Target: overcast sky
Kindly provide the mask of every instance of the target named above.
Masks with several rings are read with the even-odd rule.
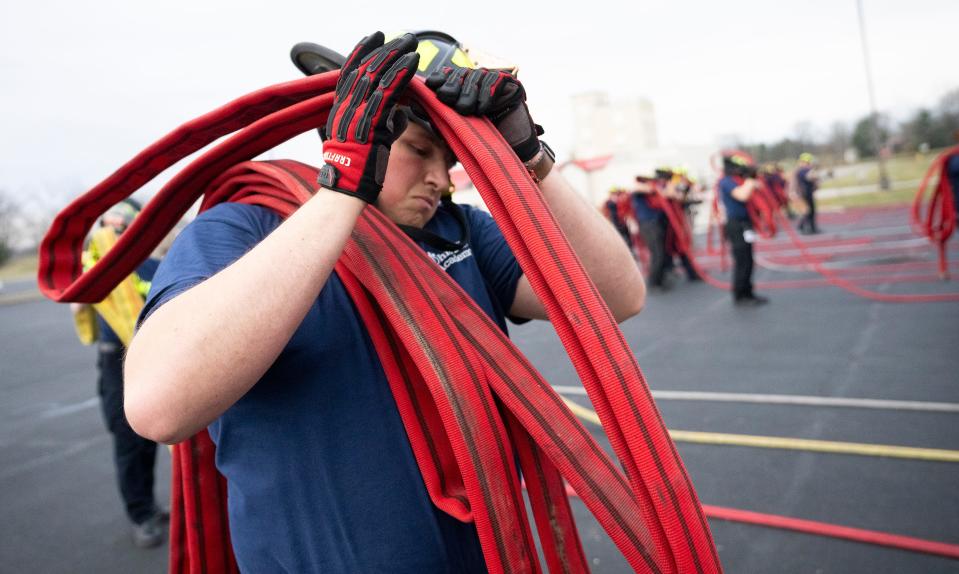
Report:
[[[116,1],[4,0],[0,12],[0,187],[19,197],[64,197],[81,193],[157,138],[182,123],[257,88],[299,77],[288,57],[289,48],[298,41],[313,41],[347,53],[360,38],[373,30],[441,29],[468,43],[519,64],[535,119],[546,127],[548,139],[561,157],[569,155],[571,134],[570,95],[587,91],[607,91],[612,99],[648,97],[655,105],[661,143],[708,144],[733,133],[749,141],[768,141],[793,133],[798,122],[808,121],[823,131],[835,120],[853,120],[869,112],[855,0],[774,1],[754,0],[531,2],[507,1],[403,3],[374,0],[329,2],[182,0],[158,2]],[[959,2],[952,0],[863,0],[879,109],[900,116],[917,107],[934,105],[942,94],[959,85],[957,34]],[[314,134],[307,134],[275,154],[317,163],[319,146]]]

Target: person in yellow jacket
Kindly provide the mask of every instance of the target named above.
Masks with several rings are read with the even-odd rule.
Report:
[[[169,515],[157,505],[154,496],[154,471],[157,445],[154,441],[141,437],[132,430],[124,414],[123,405],[123,380],[122,361],[127,346],[132,338],[134,327],[158,263],[156,259],[148,259],[101,302],[93,305],[71,304],[79,338],[84,344],[96,344],[98,352],[98,391],[105,423],[113,438],[114,459],[119,490],[128,517],[132,523],[134,545],[143,548],[155,547],[163,542],[163,522]],[[132,222],[140,208],[133,200],[126,200],[110,209],[102,218],[100,227],[94,232],[84,256],[84,267],[92,267],[113,245],[119,236]]]

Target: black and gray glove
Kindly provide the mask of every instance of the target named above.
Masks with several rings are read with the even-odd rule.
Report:
[[[455,67],[444,67],[427,77],[426,85],[436,93],[438,99],[462,115],[483,116],[489,118],[523,163],[531,161],[540,151],[541,145],[538,136],[543,134],[542,128],[533,122],[526,104],[526,93],[520,81],[506,72],[481,68],[476,69]]]

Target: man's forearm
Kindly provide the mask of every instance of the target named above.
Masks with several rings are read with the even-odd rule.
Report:
[[[541,183],[540,187],[550,208],[579,258],[615,317],[621,321],[634,315],[640,311],[645,301],[645,285],[638,267],[623,239],[602,215],[579,195],[555,168]]]
[[[245,394],[272,364],[288,342],[326,282],[365,203],[347,195],[321,190],[263,241],[231,265],[163,305],[144,322],[130,345],[125,366],[125,407],[130,424],[140,434],[162,442],[176,442],[203,428]]]

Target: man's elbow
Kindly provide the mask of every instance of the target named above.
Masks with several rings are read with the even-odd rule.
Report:
[[[621,323],[639,314],[644,307],[646,299],[646,292],[644,283],[641,279],[634,288],[629,290],[629,292],[614,312],[614,317],[617,323]]]
[[[174,444],[188,438],[191,434],[183,426],[182,422],[176,417],[169,414],[173,409],[165,409],[161,407],[161,402],[155,394],[149,392],[149,389],[156,389],[161,382],[127,367],[124,376],[125,380],[124,389],[124,411],[129,425],[138,435],[162,444]]]
[[[176,422],[169,417],[160,416],[156,413],[156,409],[151,408],[142,401],[135,398],[126,398],[124,402],[124,410],[130,426],[138,435],[158,443],[167,444],[174,444],[186,438],[190,435],[182,430]]]

